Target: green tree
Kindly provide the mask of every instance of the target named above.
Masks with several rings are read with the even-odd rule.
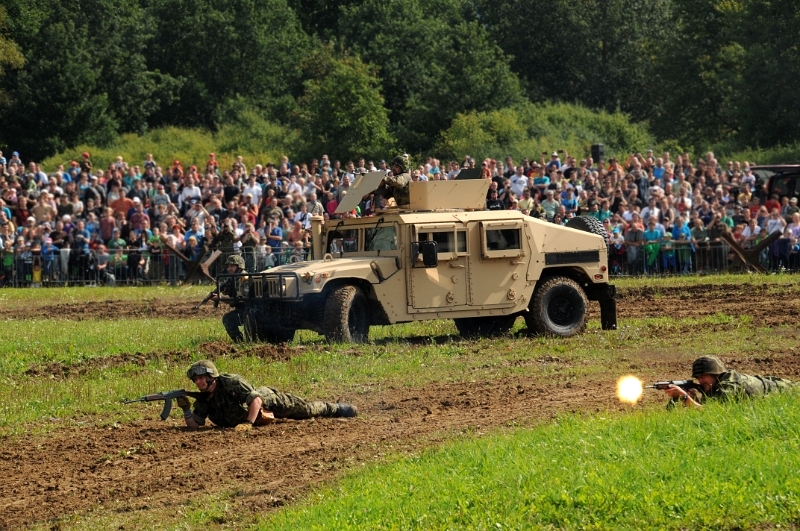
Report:
[[[383,90],[394,128],[402,145],[415,153],[430,150],[441,131],[448,126],[457,113],[472,111],[486,111],[507,106],[519,100],[521,96],[518,80],[511,70],[508,59],[497,45],[492,42],[486,30],[465,0],[367,0],[361,4],[344,9],[340,19],[339,36],[344,45],[355,50],[367,61],[379,67]]]
[[[671,0],[480,0],[479,10],[493,38],[512,59],[511,65],[523,80],[528,97],[533,101],[551,100],[572,102],[576,101],[593,108],[601,108],[611,112],[621,110],[632,114],[635,120],[646,119],[657,104],[651,97],[656,50],[669,45],[673,32],[669,17]]]
[[[162,109],[159,119],[165,123],[212,127],[224,118],[217,112],[230,101],[242,97],[254,105],[284,119],[302,90],[301,78],[297,66],[309,51],[310,41],[299,25],[296,15],[288,6],[286,0],[148,0],[148,10],[157,24],[155,36],[147,51],[148,65],[182,81],[179,99]]]
[[[326,152],[343,159],[352,159],[362,156],[381,156],[394,140],[388,131],[389,120],[388,111],[384,106],[384,100],[380,93],[380,83],[374,68],[363,63],[358,57],[322,58],[317,54],[310,62],[316,76],[305,82],[306,92],[299,101],[297,117],[300,128],[300,136],[304,150],[303,157],[318,156]]]
[[[2,138],[5,144],[13,147],[33,159],[38,159],[78,143],[107,143],[114,135],[115,127],[106,94],[96,92],[100,72],[92,67],[87,27],[76,27],[72,21],[48,23],[47,40],[39,39],[28,45],[29,59],[24,69],[16,76],[9,92],[11,102],[2,114]]]
[[[297,15],[304,30],[310,35],[315,35],[321,38],[328,39],[334,37],[339,26],[339,20],[343,8],[355,6],[362,3],[364,0],[288,0],[289,5]]]
[[[137,0],[61,0],[52,2],[8,0],[10,34],[18,41],[27,60],[23,68],[14,76],[3,81],[9,98],[0,116],[6,126],[0,133],[4,142],[35,158],[40,158],[79,142],[108,143],[120,132],[142,132],[147,128],[149,119],[163,100],[169,100],[175,84],[169,77],[148,70],[143,53],[151,24]]]
[[[4,77],[8,68],[20,68],[24,63],[24,57],[15,42],[6,36],[6,12],[4,7],[0,5],[0,80]],[[4,92],[0,92],[0,102],[5,100]]]
[[[654,84],[653,99],[660,102],[649,117],[655,134],[661,138],[674,138],[684,143],[699,147],[730,139],[738,131],[738,119],[734,92],[739,85],[745,57],[737,39],[736,14],[721,8],[719,0],[674,0],[672,18],[676,31],[670,42],[659,50],[657,58],[657,73]]]
[[[800,139],[800,38],[800,6],[793,0],[750,0],[746,2],[724,4],[730,12],[729,16],[738,22],[736,33],[745,57],[745,63],[736,87],[730,92],[736,108],[739,127],[739,146],[771,146],[796,142]]]

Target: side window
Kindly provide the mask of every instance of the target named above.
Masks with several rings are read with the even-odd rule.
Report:
[[[793,178],[788,176],[777,176],[773,178],[773,186],[772,193],[779,194],[781,197],[791,195],[792,189],[793,188],[792,184]]]
[[[456,225],[432,225],[417,227],[417,237],[419,241],[434,241],[437,243],[438,255],[439,260],[452,260],[460,256],[467,254],[467,233],[466,229],[456,229]]]
[[[513,222],[482,222],[482,236],[483,254],[484,258],[500,258],[521,256],[524,254],[522,246],[522,235],[523,227],[521,222],[511,221]]]
[[[497,250],[520,249],[520,229],[487,229],[486,232],[487,250]]]

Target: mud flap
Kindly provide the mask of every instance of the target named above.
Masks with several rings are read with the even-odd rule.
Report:
[[[603,330],[617,330],[616,300],[613,296],[600,300],[601,320],[601,326]]]

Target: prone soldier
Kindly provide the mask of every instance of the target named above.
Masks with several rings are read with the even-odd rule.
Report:
[[[255,388],[242,377],[235,374],[220,374],[213,363],[208,360],[202,360],[193,364],[187,371],[187,377],[192,380],[200,391],[207,394],[195,400],[193,411],[187,397],[177,398],[177,405],[183,410],[186,426],[190,429],[196,429],[204,425],[207,419],[220,427],[234,427],[238,431],[250,430],[254,425],[262,425],[271,423],[278,419],[306,419],[314,417],[357,417],[357,409],[349,404],[318,401],[306,401],[294,395],[283,393],[273,388],[264,386]]]
[[[674,401],[683,403],[686,407],[702,407],[702,403],[707,399],[732,400],[761,397],[774,393],[778,393],[800,389],[798,383],[772,376],[763,376],[742,374],[732,369],[727,369],[722,361],[717,356],[702,356],[694,361],[692,367],[692,378],[696,379],[702,389],[703,397],[671,384],[665,391]]]

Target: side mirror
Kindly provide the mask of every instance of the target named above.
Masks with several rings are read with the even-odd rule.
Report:
[[[411,242],[412,267],[418,267],[416,264],[421,253],[424,268],[434,268],[438,266],[438,252],[437,243],[434,241],[425,241],[421,242]]]

